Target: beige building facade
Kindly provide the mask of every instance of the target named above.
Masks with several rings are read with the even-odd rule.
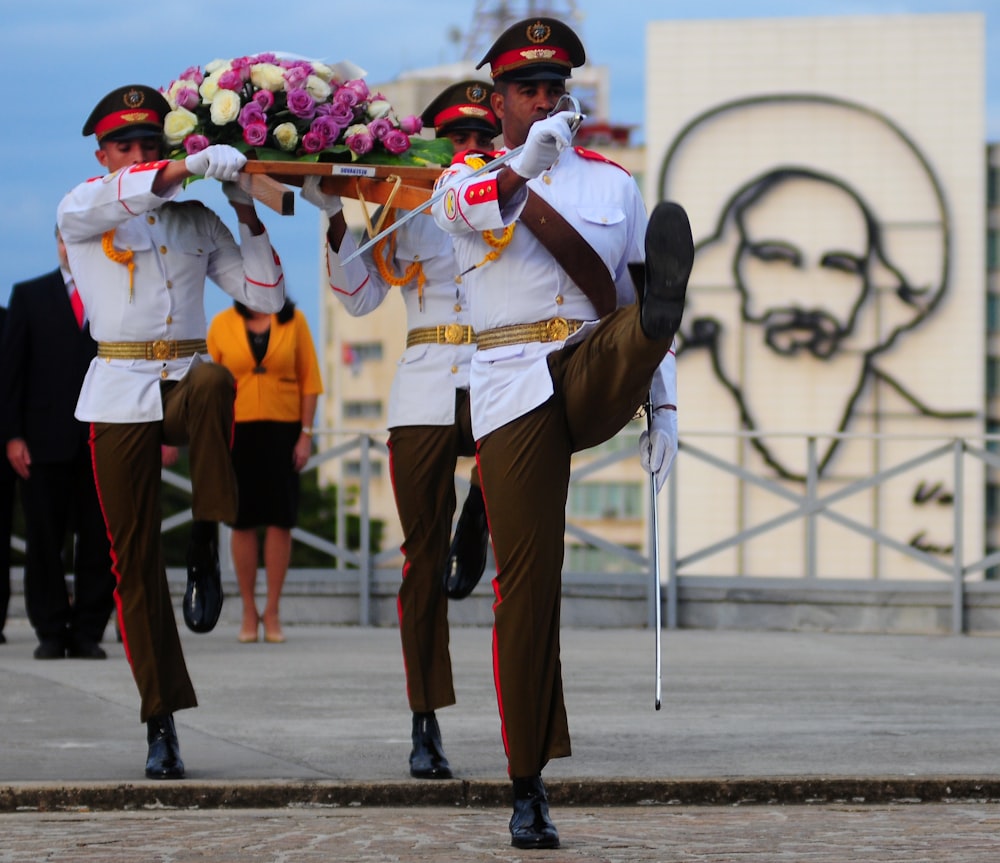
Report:
[[[817,575],[844,578],[915,578],[926,572],[905,551],[918,548],[946,565],[952,556],[956,506],[965,513],[958,542],[969,550],[984,549],[983,462],[954,454],[950,441],[984,432],[984,21],[979,14],[655,22],[647,29],[647,201],[669,198],[683,202],[690,214],[697,248],[679,360],[682,439],[747,473],[720,472],[708,459],[682,458],[678,461],[680,557],[763,525],[759,537],[703,558],[685,572],[695,575],[801,576],[808,555]],[[798,507],[805,492],[829,499],[834,518],[780,520]]]

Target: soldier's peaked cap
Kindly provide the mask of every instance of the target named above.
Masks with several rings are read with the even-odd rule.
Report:
[[[571,77],[571,70],[584,64],[586,57],[584,48],[576,34],[564,23],[556,19],[544,17],[524,19],[512,25],[500,35],[477,66],[478,69],[489,62],[493,80],[518,81],[561,80]]]
[[[493,90],[492,84],[477,80],[464,80],[451,85],[441,92],[425,109],[420,116],[424,126],[435,129],[439,137],[452,131],[484,132],[492,138],[500,134],[500,124],[490,104],[490,96]]]
[[[82,133],[85,137],[94,133],[99,141],[110,140],[121,140],[162,135],[165,117],[171,108],[162,94],[155,89],[142,85],[127,85],[110,92],[99,101],[85,122]]]

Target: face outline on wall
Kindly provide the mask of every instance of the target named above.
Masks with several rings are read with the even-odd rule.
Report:
[[[737,238],[732,268],[734,287],[739,291],[742,320],[763,327],[765,344],[777,354],[792,358],[805,350],[820,359],[831,358],[851,336],[856,344],[870,337],[857,331],[860,318],[873,307],[871,301],[876,291],[892,293],[919,313],[919,299],[926,291],[911,285],[905,274],[888,259],[882,248],[878,219],[858,193],[831,177],[803,169],[781,169],[770,172],[746,185],[731,201],[722,221],[731,221]],[[875,342],[863,345],[863,350],[877,350],[880,346]]]
[[[912,140],[887,117],[855,103],[804,93],[738,99],[708,110],[686,125],[669,146],[661,171],[659,198],[680,201],[689,209],[697,243],[683,331],[679,335],[679,374],[687,352],[708,349],[714,373],[736,403],[743,429],[774,430],[775,401],[783,398],[782,383],[793,381],[800,363],[804,374],[823,374],[823,392],[829,395],[824,429],[846,432],[867,383],[880,372],[876,361],[933,313],[948,288],[951,237],[949,216],[939,182]],[[803,480],[803,467],[783,459],[769,442],[754,437],[752,444],[781,477]],[[905,235],[915,222],[923,226],[922,244],[913,258],[914,243]],[[820,474],[826,469],[838,444],[834,439],[819,458]],[[915,402],[920,414],[951,417]],[[882,378],[902,392],[906,389],[885,374]]]

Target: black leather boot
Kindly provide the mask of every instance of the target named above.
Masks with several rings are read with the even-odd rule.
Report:
[[[192,524],[190,541],[187,554],[187,565],[188,579],[182,607],[184,621],[189,629],[197,633],[206,633],[214,629],[221,613],[223,598],[218,546],[218,526],[216,522],[197,521]]]
[[[412,748],[410,756],[410,775],[415,778],[424,779],[451,779],[452,773],[448,760],[444,754],[440,731],[434,712],[413,713],[412,732]]]
[[[147,732],[148,752],[145,773],[146,777],[152,779],[181,779],[184,775],[184,764],[180,757],[178,741],[172,715],[154,717],[147,721]]]
[[[475,486],[471,486],[458,520],[450,549],[443,580],[444,593],[451,599],[462,599],[468,596],[480,581],[486,565],[489,537],[485,505],[481,490]]]
[[[530,778],[513,780],[514,792],[513,814],[510,821],[511,846],[522,849],[550,849],[559,847],[559,837],[558,832],[549,815],[547,795],[540,774]]]
[[[630,274],[637,291],[640,307],[640,324],[645,335],[652,340],[672,339],[680,328],[687,286],[694,259],[694,246],[687,214],[681,206],[673,202],[662,201],[654,208],[648,223],[645,236],[645,264],[629,264]]]

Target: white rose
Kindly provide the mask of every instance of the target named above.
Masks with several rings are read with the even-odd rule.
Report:
[[[345,138],[357,134],[368,134],[368,129],[367,125],[362,123],[363,124],[355,124],[350,126],[345,130],[344,135]]]
[[[388,101],[384,100],[375,100],[369,103],[368,110],[368,115],[370,120],[376,120],[388,116],[392,107]]]
[[[314,74],[325,82],[329,82],[332,78],[334,74],[334,70],[326,64],[314,62],[313,65]]]
[[[305,83],[305,88],[316,101],[321,104],[326,102],[329,98],[331,94],[331,88],[323,79],[315,75],[309,75]]]
[[[264,89],[274,92],[280,91],[284,86],[284,81],[283,70],[278,65],[267,63],[259,63],[251,66],[250,73],[250,79],[251,83],[260,89]]]
[[[230,60],[215,59],[206,65],[205,68],[206,75],[211,75],[216,73],[220,74],[230,68],[231,64]]]
[[[242,106],[241,98],[235,91],[219,89],[212,101],[210,112],[211,120],[215,125],[222,126],[237,119]]]
[[[218,80],[226,69],[224,68],[215,71],[206,77],[200,87],[199,92],[202,97],[202,103],[209,106],[213,101],[219,89],[218,84]]]
[[[167,114],[164,121],[164,135],[169,145],[174,146],[179,145],[185,137],[195,131],[198,121],[195,114],[185,108],[176,108]]]
[[[293,123],[287,122],[279,125],[273,130],[273,134],[281,149],[287,151],[292,151],[298,143],[299,138],[297,130]]]

